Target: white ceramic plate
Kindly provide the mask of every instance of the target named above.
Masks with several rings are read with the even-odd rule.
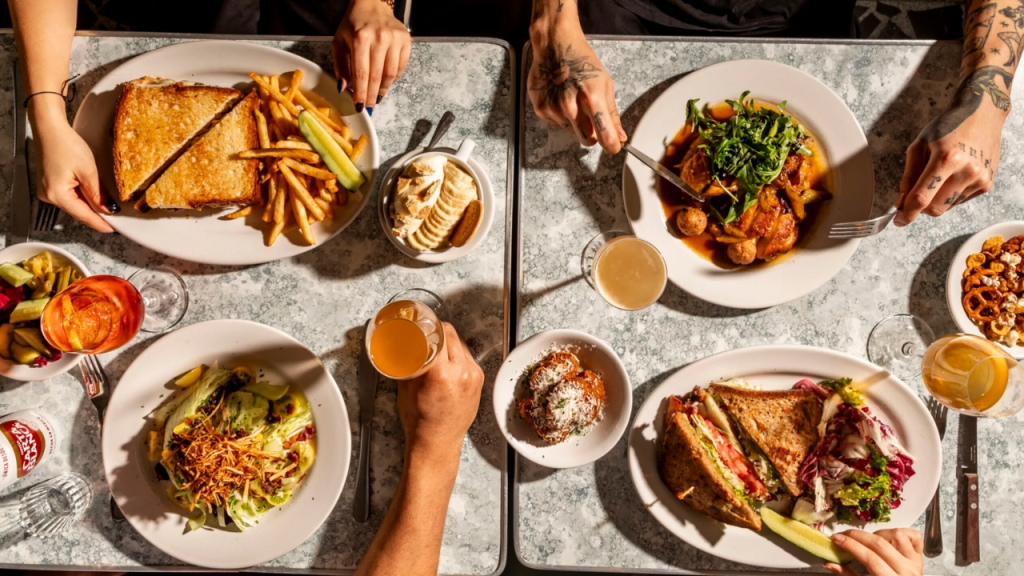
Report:
[[[282,74],[298,69],[303,71],[302,89],[313,93],[325,100],[339,112],[356,137],[366,134],[369,140],[366,150],[356,163],[367,179],[359,194],[352,195],[347,206],[339,208],[335,221],[317,223],[311,228],[318,245],[330,240],[352,222],[368,201],[379,166],[379,147],[373,124],[366,112],[355,114],[349,94],[338,95],[335,79],[309,60],[275,48],[239,41],[202,41],[175,44],[130,59],[99,80],[83,101],[74,121],[74,128],[92,148],[104,187],[116,196],[112,159],[111,127],[121,84],[145,76],[154,76],[219,86],[234,87],[246,92],[254,86],[247,73]],[[306,245],[297,230],[279,238],[272,247],[265,246],[264,237],[267,226],[256,212],[245,219],[227,221],[217,218],[234,210],[175,211],[155,210],[143,214],[134,209],[131,203],[122,203],[120,214],[104,217],[116,230],[139,244],[162,254],[196,262],[220,265],[252,265],[295,256],[316,247]]]
[[[66,372],[78,364],[82,358],[80,354],[63,353],[61,360],[54,362],[49,362],[45,367],[37,367],[18,364],[6,359],[0,358],[0,375],[12,379],[22,381],[40,381],[49,379]],[[0,251],[0,264],[8,262],[18,264],[42,252],[49,251],[62,257],[78,268],[83,277],[90,275],[83,263],[72,254],[56,246],[38,242],[26,242],[9,246]]]
[[[335,506],[347,476],[351,447],[351,438],[346,406],[335,382],[316,355],[297,340],[274,328],[245,320],[217,320],[187,326],[161,338],[141,354],[127,369],[112,393],[103,428],[102,449],[105,474],[114,498],[132,526],[155,547],[182,561],[207,568],[235,570],[268,562],[294,549],[320,527]],[[176,377],[200,364],[209,366],[216,361],[224,368],[247,363],[273,384],[297,383],[311,405],[318,440],[316,459],[308,476],[281,509],[272,511],[258,525],[243,532],[207,528],[186,535],[187,511],[174,505],[158,483],[153,464],[147,458],[144,438],[152,426],[150,415],[178,389],[172,383]]]
[[[493,224],[495,200],[491,183],[482,165],[466,153],[465,160],[461,160],[455,149],[439,147],[426,154],[422,148],[411,151],[396,160],[383,178],[378,200],[378,216],[384,233],[395,247],[406,256],[421,261],[434,264],[452,261],[468,254],[483,242]],[[478,184],[479,198],[482,204],[481,222],[477,231],[467,243],[460,247],[454,247],[447,243],[439,249],[422,252],[417,251],[407,245],[404,239],[398,238],[391,232],[392,222],[390,215],[391,196],[398,179],[405,167],[420,155],[439,155],[443,156],[465,168]],[[469,139],[462,144],[471,143]]]
[[[966,259],[971,254],[981,252],[983,243],[992,236],[1001,235],[1006,240],[1016,236],[1024,234],[1024,221],[1008,221],[991,226],[980,231],[969,238],[962,246],[953,258],[947,276],[946,293],[949,310],[957,326],[962,333],[985,337],[981,330],[970,320],[963,308],[961,280],[966,267]],[[1016,359],[1024,359],[1024,346],[1019,345],[1010,347],[998,344]]]
[[[695,387],[735,377],[743,379],[766,390],[789,389],[803,377],[814,381],[850,376],[854,381],[871,383],[865,393],[866,404],[878,418],[892,427],[901,443],[915,459],[913,466],[916,473],[904,486],[902,506],[892,512],[890,523],[868,525],[868,530],[911,526],[927,508],[938,484],[941,464],[941,445],[934,423],[925,406],[913,391],[883,369],[861,359],[831,350],[797,345],[773,345],[742,348],[713,355],[685,367],[671,376],[654,390],[639,409],[629,432],[628,460],[634,485],[645,506],[658,521],[683,541],[705,552],[734,562],[778,569],[796,569],[820,566],[822,561],[791,544],[764,527],[760,532],[719,524],[680,502],[660,479],[657,463],[657,449],[663,437],[666,400],[670,395],[685,395]],[[838,532],[847,528],[842,525],[836,525]]]
[[[858,122],[843,100],[817,79],[795,68],[772,61],[742,60],[720,63],[688,74],[669,87],[652,103],[633,132],[631,143],[654,159],[662,159],[667,145],[685,124],[687,100],[700,98],[699,106],[737,98],[748,89],[751,97],[775,103],[787,101],[786,110],[801,120],[826,150],[832,170],[831,192],[835,195],[819,213],[808,238],[801,239],[795,251],[774,263],[745,269],[724,270],[695,253],[670,233],[657,191],[655,174],[634,157],[628,155],[623,172],[623,191],[627,217],[635,234],[658,248],[666,260],[669,279],[683,290],[706,301],[731,308],[756,309],[778,305],[802,297],[823,285],[843,268],[858,246],[859,240],[829,240],[826,233],[833,223],[867,219],[870,214],[874,190],[872,163],[866,139]]]
[[[545,331],[534,335],[516,346],[503,363],[496,377],[493,395],[494,408],[499,427],[510,445],[523,457],[537,464],[552,468],[571,468],[588,464],[604,456],[620,439],[627,426],[632,407],[632,390],[627,371],[614,351],[605,342],[583,332],[562,329]],[[581,366],[598,374],[604,381],[606,394],[603,416],[584,436],[571,436],[560,444],[552,445],[541,439],[519,414],[517,404],[517,385],[527,369],[543,359],[551,351],[564,349],[573,352],[579,358]]]

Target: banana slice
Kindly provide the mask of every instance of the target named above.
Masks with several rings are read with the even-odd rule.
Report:
[[[470,202],[478,199],[477,187],[472,177],[454,162],[448,162],[444,167],[444,180],[438,200],[426,219],[407,240],[408,245],[418,251],[432,250],[440,246],[449,236],[459,221]]]

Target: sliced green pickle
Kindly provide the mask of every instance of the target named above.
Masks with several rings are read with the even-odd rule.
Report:
[[[785,539],[812,554],[829,562],[843,564],[852,562],[853,558],[849,553],[835,545],[830,537],[810,526],[779,514],[766,506],[761,506],[760,513],[763,523]]]
[[[302,134],[322,159],[326,165],[337,177],[339,184],[348,190],[357,191],[365,182],[365,178],[339,144],[333,139],[328,131],[313,115],[306,111],[301,111],[298,118],[298,125]]]

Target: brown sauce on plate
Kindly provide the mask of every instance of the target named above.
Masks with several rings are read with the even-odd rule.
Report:
[[[807,217],[798,224],[799,237],[796,245],[789,251],[770,262],[758,261],[746,266],[734,264],[727,255],[728,245],[717,242],[708,231],[696,236],[684,236],[680,234],[674,222],[676,214],[681,208],[695,205],[691,198],[661,177],[657,177],[656,187],[670,233],[678,238],[695,253],[722,269],[755,268],[778,263],[808,242],[829,200],[814,203],[806,207]],[[821,143],[797,117],[793,116],[794,121],[804,127],[806,132],[812,139],[808,147],[812,150],[811,188],[832,191],[832,176],[826,152]],[[668,145],[660,162],[664,166],[677,172],[677,167],[698,135],[691,130],[691,125],[687,122]],[[706,113],[720,123],[735,115],[729,104],[722,102],[708,107]],[[778,111],[777,107],[770,103],[754,100],[755,109],[765,108]]]

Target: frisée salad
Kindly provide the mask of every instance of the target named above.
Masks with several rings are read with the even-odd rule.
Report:
[[[823,401],[822,417],[818,427],[819,443],[803,462],[799,478],[813,490],[811,497],[803,496],[796,501],[792,514],[793,519],[818,528],[834,516],[843,523],[863,522],[868,523],[888,521],[892,510],[902,503],[901,491],[908,479],[914,475],[913,458],[899,442],[892,428],[876,418],[864,403],[861,393],[851,383],[849,377],[815,383],[805,379],[797,383],[795,387],[813,390]]]
[[[243,531],[256,525],[265,513],[286,502],[311,468],[315,455],[315,430],[308,401],[295,385],[274,385],[257,379],[254,370],[246,366],[224,369],[215,364],[207,368],[198,366],[174,382],[184,390],[158,409],[154,416],[155,429],[148,434],[148,452],[172,500],[190,512],[189,526],[193,532],[213,521],[222,528],[233,524]]]

